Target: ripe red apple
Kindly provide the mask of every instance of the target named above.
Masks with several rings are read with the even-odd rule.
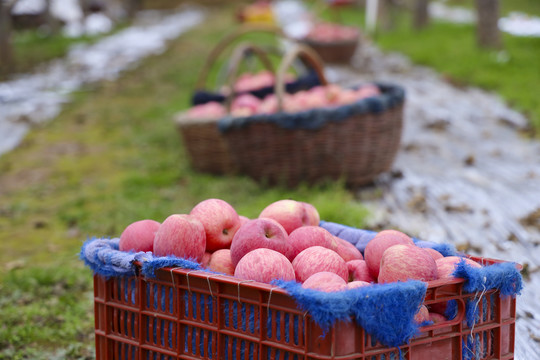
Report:
[[[236,211],[230,204],[223,200],[219,199],[208,199],[200,202],[191,210],[190,215],[197,219],[203,224],[206,235],[206,249],[211,252],[220,249],[229,248],[235,233],[241,225],[241,221]]]
[[[363,260],[363,257],[360,251],[351,243],[346,240],[342,239],[338,237],[334,237],[338,244],[336,251],[346,262],[352,260]]]
[[[212,254],[208,263],[208,269],[213,271],[230,275],[234,275],[235,268],[232,262],[230,250],[228,249],[221,249],[216,251]]]
[[[441,253],[434,249],[430,248],[422,248],[430,254],[435,261],[437,261],[439,259],[444,257]]]
[[[273,280],[282,279],[282,280],[291,281],[295,280],[295,275],[293,267],[289,260],[282,254],[274,250],[266,248],[260,248],[249,252],[242,257],[235,268],[234,275],[236,277],[247,280],[253,280],[265,283],[269,283]]]
[[[313,289],[326,292],[331,292],[344,290],[347,288],[347,284],[340,276],[333,272],[323,271],[315,273],[310,276],[302,283],[302,287],[308,289]]]
[[[348,268],[349,274],[349,281],[362,281],[370,283],[376,281],[370,274],[365,261],[363,260],[352,260],[347,262],[346,263]]]
[[[318,211],[315,206],[310,203],[305,202],[301,202],[301,203],[305,209],[307,216],[307,225],[318,226],[320,222],[320,216]]]
[[[345,261],[335,252],[329,249],[319,246],[314,246],[304,250],[297,255],[292,262],[295,272],[297,281],[302,282],[315,273],[325,271],[333,272],[340,276],[346,283],[348,279],[348,270]]]
[[[429,316],[429,312],[427,307],[425,305],[421,305],[421,306],[418,312],[416,313],[414,317],[414,321],[419,324],[424,323],[422,322],[428,321],[430,320]]]
[[[289,259],[292,259],[292,248],[288,241],[288,236],[284,228],[275,220],[268,218],[259,218],[250,220],[240,227],[233,238],[231,245],[231,257],[234,265],[236,266],[242,257],[250,251],[260,248],[266,248],[274,250],[284,255]]]
[[[481,265],[474,261],[468,258],[456,256],[447,256],[449,257],[444,257],[440,259],[436,260],[436,264],[438,273],[438,277],[441,279],[453,279],[452,273],[454,272],[455,268],[459,262],[463,260],[469,265],[476,268],[481,268]]]
[[[270,204],[260,212],[259,218],[269,218],[276,221],[282,225],[289,235],[295,229],[308,224],[309,218],[305,207],[300,201],[285,199],[283,200],[279,200]]]
[[[127,226],[123,231],[120,237],[119,244],[119,251],[133,251],[137,252],[142,251],[146,252],[149,251],[153,251],[153,244],[155,235],[160,225],[160,223],[156,221],[147,219],[134,222]]]
[[[338,247],[337,241],[331,233],[325,229],[318,226],[306,225],[296,229],[289,234],[289,242],[293,249],[292,258],[293,259],[302,251],[313,246],[321,246],[335,251]]]
[[[429,315],[429,320],[433,322],[435,324],[447,321],[446,317],[440,314],[432,312],[430,312]]]
[[[231,105],[231,114],[234,116],[247,116],[255,114],[260,105],[261,100],[253,95],[249,94],[243,94],[236,97],[233,101]]]
[[[239,215],[241,225],[245,224],[246,222],[250,220],[248,217],[241,215]]]
[[[373,278],[377,279],[379,274],[379,269],[382,256],[385,250],[394,245],[403,244],[414,245],[413,240],[404,233],[394,230],[383,230],[376,235],[366,246],[364,252],[364,258],[368,266],[370,273]]]
[[[387,283],[401,281],[406,281],[410,279],[425,281],[430,281],[438,278],[437,271],[437,265],[431,256],[422,249],[414,245],[394,245],[385,250],[382,256],[380,270],[378,278],[378,283]]]
[[[213,254],[209,252],[205,252],[203,255],[201,262],[201,266],[206,268],[207,267],[209,262],[212,255]]]
[[[278,100],[275,94],[269,94],[262,100],[258,107],[256,112],[259,114],[273,114],[277,112],[278,110]]]
[[[166,218],[164,222],[159,227],[154,239],[154,254],[158,256],[166,256],[170,255],[182,258],[191,259],[200,262],[204,255],[206,247],[206,237],[204,227],[200,221],[192,216],[184,214],[173,214]]]
[[[352,281],[348,283],[347,284],[347,289],[357,288],[361,287],[370,286],[371,284],[371,283],[364,281],[354,280],[356,281]]]
[[[206,118],[213,119],[220,118],[226,115],[226,111],[225,107],[221,104],[217,102],[212,101],[204,104],[197,105],[189,109],[187,113],[188,116],[194,118]]]

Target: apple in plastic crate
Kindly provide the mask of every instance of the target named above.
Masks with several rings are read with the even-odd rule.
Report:
[[[295,281],[295,275],[293,267],[290,261],[282,254],[274,250],[266,248],[260,248],[249,252],[242,257],[236,266],[234,273],[234,276],[245,280],[253,280],[265,283],[269,283],[274,280],[280,279],[288,281]]]
[[[289,235],[294,230],[302,226],[309,225],[315,215],[308,215],[309,212],[313,212],[312,208],[306,206],[303,202],[287,199],[283,199],[272,203],[263,209],[258,218],[269,218],[274,220],[281,224]]]
[[[394,245],[385,250],[381,259],[379,275],[378,276],[378,283],[388,283],[400,281],[406,281],[411,279],[415,280],[428,281],[434,280],[438,278],[437,271],[437,266],[435,261],[428,252],[414,245]]]
[[[348,280],[348,271],[347,266],[342,257],[332,250],[319,246],[314,246],[304,250],[297,255],[292,262],[296,275],[296,279],[300,282],[304,282],[307,278],[316,273],[324,271],[327,271],[335,273],[341,277],[346,283]]]
[[[267,218],[251,219],[241,226],[236,233],[233,238],[230,249],[232,262],[236,266],[244,255],[253,250],[260,248],[266,248],[274,250],[284,255],[291,260],[292,248],[288,241],[288,235],[283,226],[273,219]]]
[[[119,251],[133,251],[137,252],[142,251],[146,252],[153,251],[153,244],[155,235],[161,223],[153,220],[147,219],[134,222],[127,226],[121,234],[119,242]]]
[[[354,280],[356,281],[352,281],[348,283],[347,284],[347,289],[359,288],[360,287],[370,286],[371,284],[371,283],[364,281]]]
[[[363,260],[351,260],[346,262],[348,268],[349,274],[349,281],[361,281],[370,283],[376,280],[370,275],[366,262]]]
[[[435,324],[447,321],[446,317],[440,314],[433,312],[429,312],[429,320],[433,322]]]
[[[351,243],[346,240],[342,239],[338,237],[334,237],[338,244],[336,251],[345,261],[358,260],[363,260],[363,257],[360,251]]]
[[[229,249],[221,249],[214,252],[211,256],[208,262],[207,268],[212,271],[226,274],[230,275],[234,275],[235,267],[232,262],[230,251]]]
[[[429,310],[428,309],[425,305],[421,305],[419,311],[415,314],[414,319],[415,322],[419,324],[423,324],[422,323],[430,320],[429,314]]]
[[[424,250],[425,251],[429,253],[436,262],[439,259],[444,257],[441,253],[434,249],[430,248],[423,248]]]
[[[206,247],[206,236],[203,224],[195,217],[185,214],[173,214],[166,218],[157,230],[154,240],[154,254],[158,256],[168,256],[170,255],[182,258],[191,259],[200,262],[204,255]]]
[[[190,212],[190,215],[196,218],[203,224],[206,235],[206,250],[211,252],[220,249],[229,248],[235,234],[241,224],[241,220],[235,209],[228,203],[224,200],[211,198],[204,200],[195,205]]]
[[[456,256],[450,256],[444,257],[436,260],[436,264],[438,273],[438,277],[441,279],[450,279],[455,278],[451,275],[460,261],[465,261],[469,265],[476,268],[480,268],[481,265],[474,261],[468,258]]]
[[[207,267],[209,262],[212,255],[213,254],[207,251],[203,254],[203,256],[200,263],[203,267]]]
[[[394,245],[403,244],[410,245],[414,245],[413,240],[405,234],[396,230],[383,230],[376,235],[373,239],[369,241],[364,250],[364,258],[368,266],[371,276],[376,279],[378,278],[380,265],[382,256],[385,250]]]
[[[322,271],[313,274],[306,279],[302,284],[302,287],[308,289],[313,289],[326,292],[331,292],[345,290],[347,287],[347,282],[340,276],[333,272]]]
[[[313,246],[321,246],[333,250],[337,250],[338,244],[333,235],[327,230],[319,226],[307,225],[296,229],[289,234],[289,242],[293,249],[292,258],[293,259],[302,251]]]

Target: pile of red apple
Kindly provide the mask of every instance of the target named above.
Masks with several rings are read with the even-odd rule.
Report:
[[[208,270],[233,276],[241,279],[269,283],[275,280],[297,281],[305,288],[328,292],[341,291],[353,288],[412,279],[426,281],[452,278],[452,272],[462,257],[451,256],[447,257],[432,249],[418,247],[409,236],[396,230],[385,230],[378,233],[365,247],[364,255],[351,243],[333,235],[325,229],[319,226],[320,218],[318,211],[312,204],[293,200],[279,200],[265,207],[258,217],[252,219],[239,215],[229,203],[219,199],[208,199],[199,203],[187,214],[172,214],[161,223],[153,220],[141,220],[128,225],[121,235],[119,245],[120,251],[152,251],[155,256],[172,256],[189,259],[198,262]],[[419,323],[429,320],[436,322],[443,321],[446,304],[442,303],[429,309],[423,305],[415,318]],[[470,266],[478,267],[482,266],[467,258],[463,258]]]
[[[359,35],[358,29],[354,27],[341,25],[332,23],[317,23],[312,27],[307,35],[306,34],[305,40],[318,42],[325,43],[342,42],[347,41],[353,41],[357,39]]]
[[[311,89],[297,92],[293,94],[285,94],[283,100],[283,111],[293,113],[317,108],[330,107],[336,107],[351,104],[366,98],[379,95],[380,91],[376,85],[368,84],[355,89],[344,88],[334,84],[331,85],[317,86]],[[243,94],[236,97],[231,104],[230,114],[235,117],[242,117],[260,114],[272,114],[278,112],[278,100],[276,94],[271,94],[267,96],[262,100],[250,94]],[[227,115],[227,110],[223,104],[216,102],[207,102],[209,103],[194,106],[188,110],[187,115],[192,118],[202,118],[217,119]]]

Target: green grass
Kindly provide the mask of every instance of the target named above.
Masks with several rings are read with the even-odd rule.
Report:
[[[116,82],[107,82],[80,91],[56,119],[31,132],[17,149],[0,157],[0,290],[0,359],[92,359],[93,340],[92,281],[90,270],[84,267],[78,257],[82,243],[91,236],[117,236],[131,222],[147,218],[162,221],[170,214],[187,212],[200,201],[213,197],[224,199],[233,205],[239,213],[249,217],[256,217],[266,204],[284,198],[292,198],[313,203],[318,209],[322,219],[363,227],[366,210],[341,183],[329,183],[311,187],[304,185],[294,190],[277,187],[269,189],[245,177],[233,176],[218,177],[194,172],[189,165],[180,137],[174,128],[172,117],[177,111],[186,108],[203,59],[220,36],[231,27],[232,17],[226,12],[219,16],[213,15],[206,21],[213,26],[201,26],[173,42],[166,53],[146,60],[141,67],[126,74]]]

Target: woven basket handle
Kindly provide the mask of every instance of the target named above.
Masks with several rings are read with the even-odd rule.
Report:
[[[235,94],[234,87],[239,74],[240,65],[246,57],[246,55],[251,53],[257,56],[262,63],[264,67],[272,73],[274,73],[273,65],[266,52],[256,45],[248,42],[242,42],[235,47],[231,56],[230,65],[226,82],[228,93],[225,100],[225,104],[227,111],[230,111],[230,107]]]
[[[285,55],[276,73],[276,79],[274,87],[274,91],[277,97],[279,111],[283,110],[283,101],[285,94],[285,78],[286,72],[292,65],[295,59],[300,58],[305,63],[311,66],[315,71],[320,81],[321,85],[327,85],[328,83],[324,74],[323,63],[317,53],[309,47],[301,44],[297,44],[289,51]]]
[[[211,69],[214,65],[219,57],[228,46],[243,35],[254,32],[269,33],[278,35],[282,37],[287,37],[279,27],[270,25],[258,24],[251,24],[249,25],[244,25],[236,29],[222,38],[212,50],[206,59],[196,83],[196,89],[199,90],[204,89]]]

